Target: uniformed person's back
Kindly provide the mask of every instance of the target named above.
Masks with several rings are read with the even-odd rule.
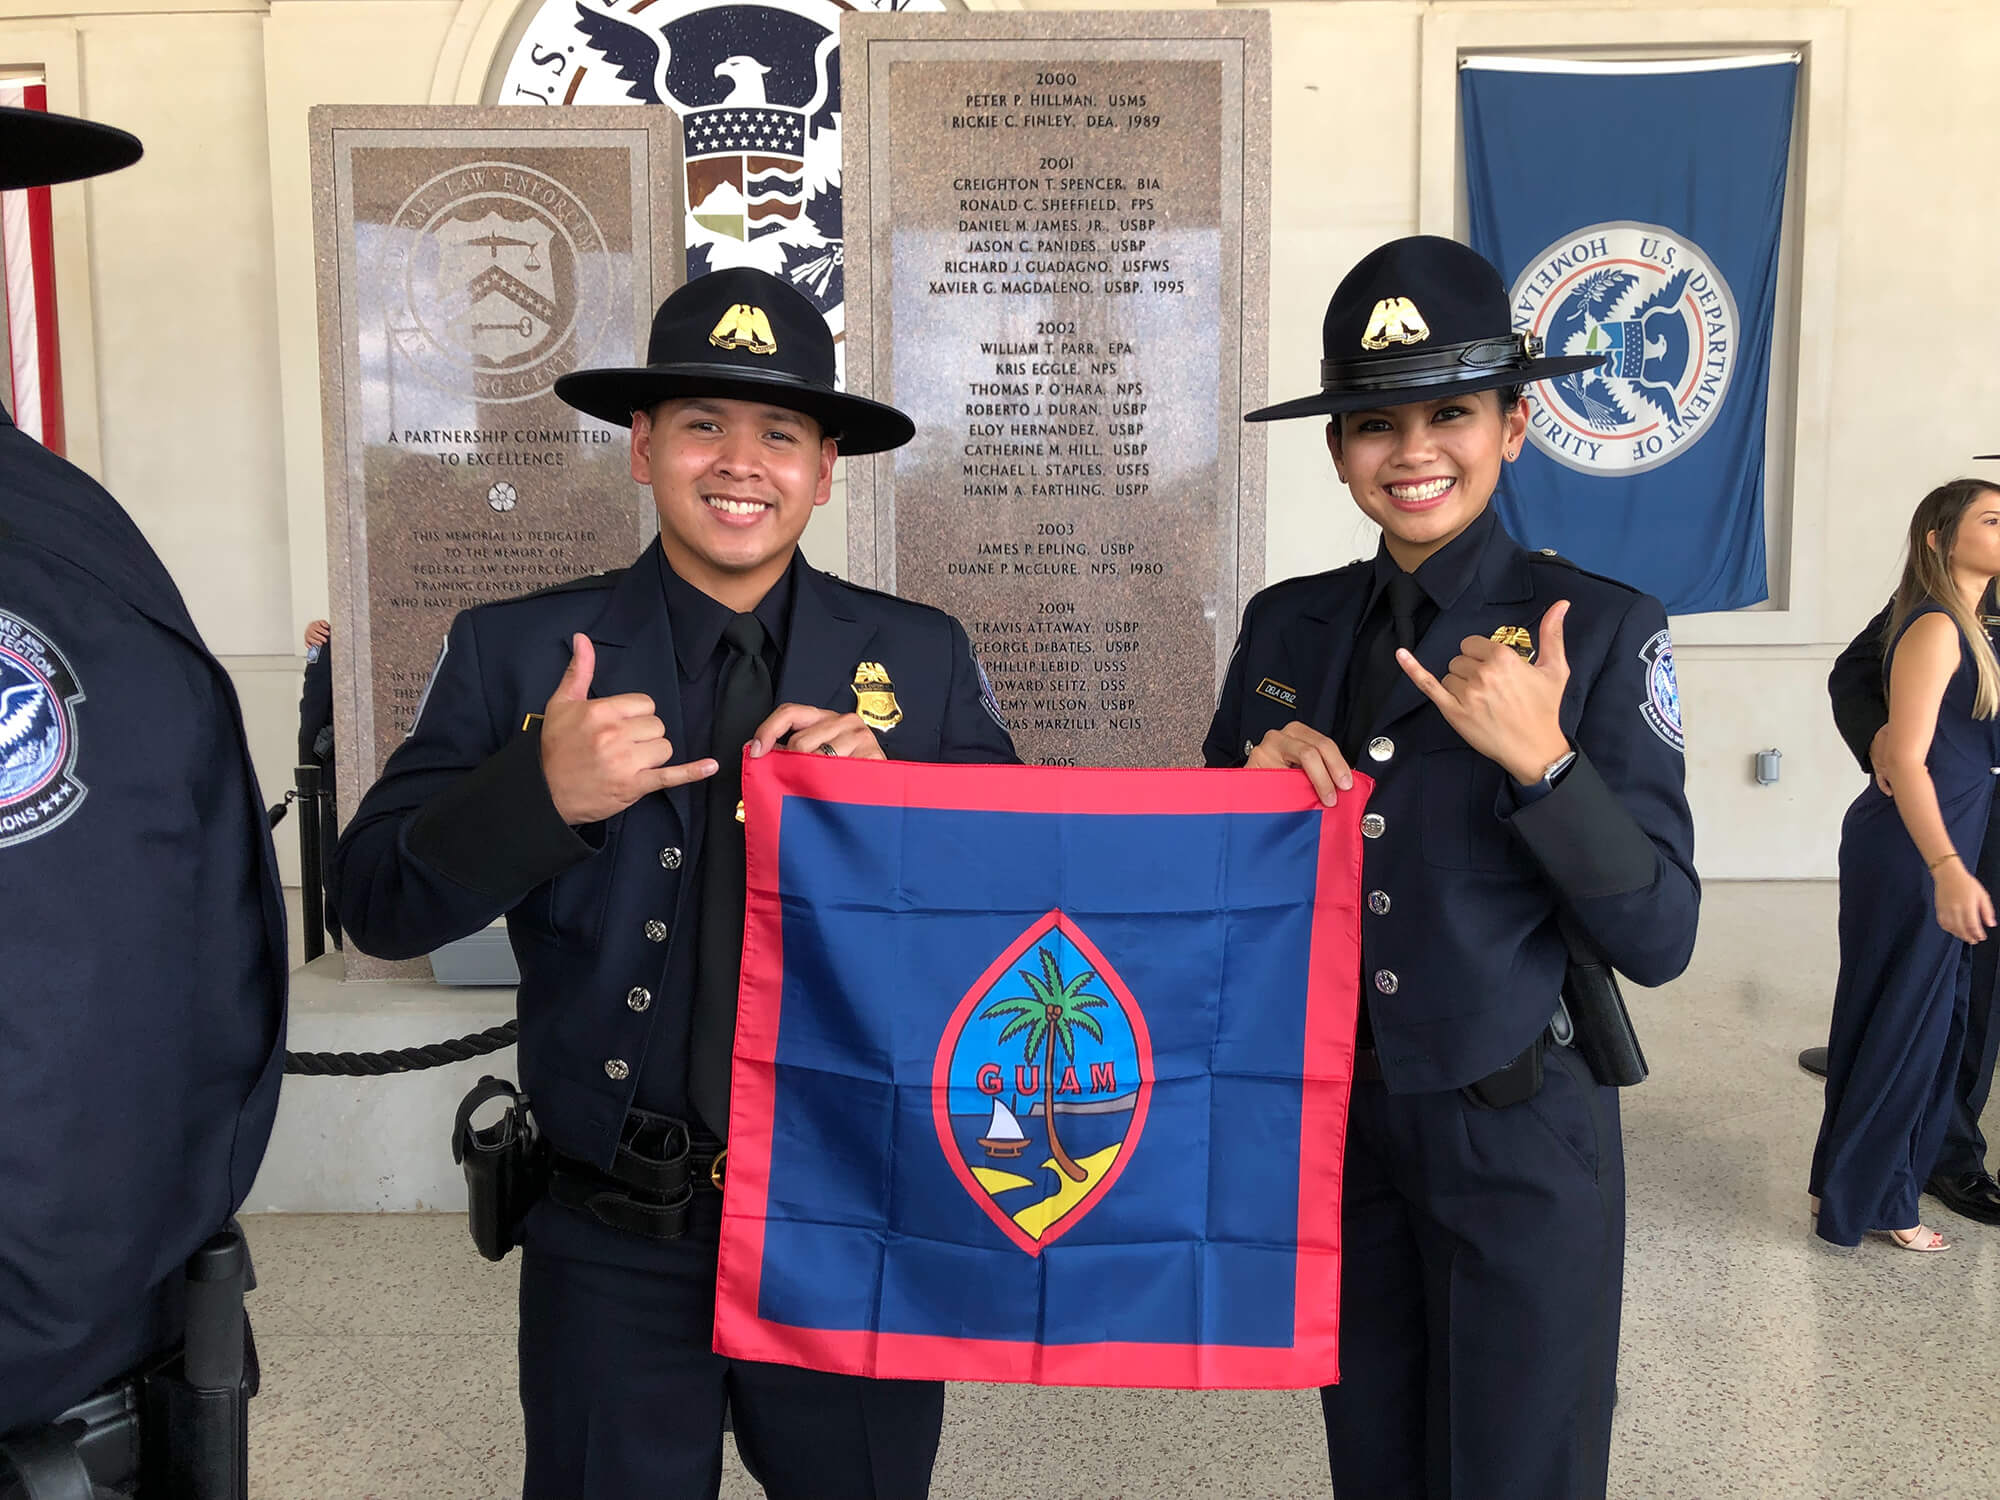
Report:
[[[0,1367],[0,1434],[47,1420],[179,1337],[182,1263],[225,1224],[247,1195],[272,1126],[281,1067],[286,955],[278,875],[234,691],[196,630],[171,579],[132,521],[100,486],[0,416],[0,885],[7,909],[0,923]],[[139,144],[121,132],[84,135],[65,153],[62,119],[0,109],[0,188],[105,170],[136,158]],[[61,154],[72,171],[34,173]]]

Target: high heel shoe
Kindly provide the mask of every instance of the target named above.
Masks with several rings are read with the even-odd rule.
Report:
[[[1951,1249],[1951,1244],[1939,1232],[1919,1224],[1909,1231],[1882,1229],[1870,1231],[1875,1235],[1885,1239],[1900,1249],[1917,1253],[1939,1253]]]

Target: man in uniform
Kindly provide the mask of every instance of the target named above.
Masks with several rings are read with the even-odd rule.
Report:
[[[1930,1165],[1926,1189],[1954,1213],[1983,1224],[2000,1225],[2000,1187],[1985,1163],[1986,1144],[1979,1123],[1990,1090],[2000,1038],[1995,1013],[2000,1007],[2000,943],[1991,939],[1969,947],[1969,996],[1962,1049],[1947,1048],[1947,1056],[1955,1056],[1951,1113],[1936,1161]],[[1888,720],[1882,653],[1893,600],[1861,630],[1837,660],[1827,682],[1837,728],[1865,774],[1876,775],[1873,749]],[[1975,874],[1988,891],[2000,889],[2000,798],[1996,798]]]
[[[652,489],[661,535],[627,570],[468,611],[456,620],[414,729],[361,805],[335,856],[339,915],[354,945],[383,957],[415,957],[505,915],[519,966],[520,1070],[536,1119],[557,1153],[551,1192],[526,1218],[520,1353],[529,1500],[716,1495],[726,1402],[744,1463],[776,1500],[926,1495],[941,1422],[941,1384],[877,1381],[723,1359],[711,1352],[716,1255],[744,897],[741,749],[948,762],[1014,762],[1016,755],[959,623],[937,610],[843,583],[807,565],[796,544],[812,510],[829,498],[834,457],[896,448],[914,434],[902,412],[835,390],[832,335],[805,297],[763,271],[732,268],[689,282],[658,309],[645,368],[573,372],[556,392],[588,414],[631,426],[631,474]]]
[[[235,693],[158,559],[120,505],[86,475],[23,434],[0,408],[0,891],[0,1253],[0,1436],[48,1421],[181,1337],[184,1262],[225,1225],[247,1195],[270,1134],[280,1084],[287,960],[279,877]],[[124,132],[46,112],[0,108],[0,190],[66,181],[122,167],[140,157],[140,142]]]
[[[1489,506],[1503,463],[1517,457],[1527,429],[1518,388],[1595,362],[1547,358],[1511,329],[1505,289],[1493,268],[1463,245],[1417,236],[1372,252],[1339,285],[1325,314],[1321,392],[1249,415],[1251,420],[1326,415],[1328,448],[1357,505],[1384,530],[1374,559],[1269,587],[1250,602],[1204,752],[1210,766],[1301,767],[1331,805],[1361,765],[1376,779],[1364,820],[1361,1008],[1345,1161],[1340,1385],[1322,1391],[1335,1493],[1358,1500],[1579,1500],[1604,1496],[1622,1281],[1624,1194],[1616,1092],[1595,1080],[1574,1047],[1561,997],[1571,952],[1564,931],[1645,985],[1664,984],[1687,964],[1699,905],[1665,612],[1655,599],[1516,544]]]

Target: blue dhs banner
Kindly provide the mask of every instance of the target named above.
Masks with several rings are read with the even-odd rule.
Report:
[[[1340,1190],[1359,978],[1360,821],[1368,780],[1327,810],[1295,773],[915,765],[777,753],[746,764],[747,910],[714,1344],[725,1355],[870,1376],[1120,1386],[1308,1388],[1338,1379]]]
[[[1460,69],[1471,243],[1511,284],[1515,328],[1539,335],[1551,356],[1602,352],[1601,367],[1532,386],[1530,440],[1495,501],[1509,530],[1527,545],[1548,548],[1658,596],[1672,614],[1737,609],[1768,597],[1763,510],[1766,412],[1781,220],[1797,77],[1797,60],[1788,56],[1651,63],[1569,63],[1543,59],[1475,58]]]

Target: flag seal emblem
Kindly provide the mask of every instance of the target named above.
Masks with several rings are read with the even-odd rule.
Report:
[[[1528,263],[1510,292],[1516,329],[1543,340],[1550,356],[1600,354],[1600,366],[1534,384],[1529,439],[1553,461],[1582,473],[1611,476],[1641,473],[1672,461],[1705,436],[1723,405],[1735,370],[1743,329],[1732,290],[1708,255],[1691,238],[1659,225],[1616,220],[1582,227],[1546,247]]]
[[[1152,1087],[1151,1045],[1143,1014],[1123,980],[1071,918],[1052,910],[1033,923],[991,964],[962,999],[947,1024],[937,1053],[933,1111],[939,1142],[957,1179],[1009,1241],[1033,1256],[1081,1221],[1110,1192],[1140,1141]]]

